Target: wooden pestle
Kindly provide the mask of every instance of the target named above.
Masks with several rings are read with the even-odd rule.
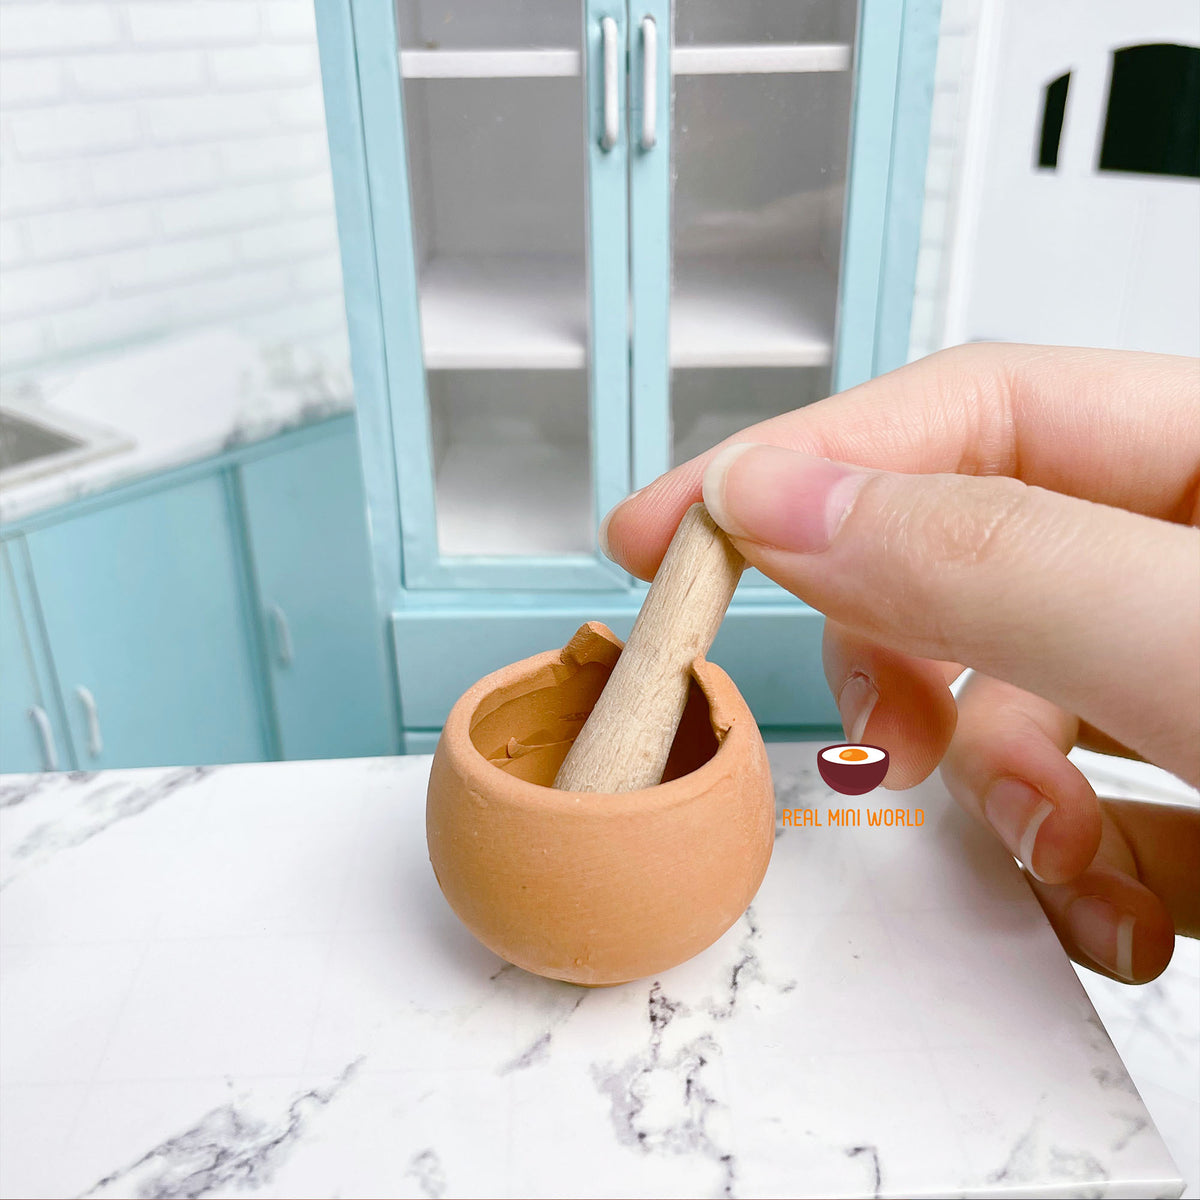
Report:
[[[656,573],[630,635],[602,693],[559,770],[553,786],[561,790],[589,792],[626,792],[659,784],[689,695],[691,661],[708,652],[746,564],[700,502],[688,508]]]

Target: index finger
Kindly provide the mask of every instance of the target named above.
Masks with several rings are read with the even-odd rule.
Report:
[[[750,441],[781,446],[864,467],[903,472],[1011,476],[1043,488],[1175,522],[1200,524],[1200,359],[1126,352],[978,343],[941,352],[825,400],[747,428],[719,445]],[[703,471],[719,446],[670,471],[617,507],[606,521],[601,537],[611,557],[635,575],[651,578],[686,507],[700,499]]]

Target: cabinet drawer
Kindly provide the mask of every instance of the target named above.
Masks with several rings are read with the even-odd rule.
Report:
[[[394,639],[403,718],[407,729],[438,729],[459,696],[480,678],[504,665],[566,643],[582,622],[600,620],[625,638],[637,613],[635,598],[627,605],[544,609],[533,612],[393,613]],[[731,608],[709,656],[732,676],[761,726],[822,727],[841,725],[837,711],[824,679],[821,663],[821,615],[809,609],[782,605]]]

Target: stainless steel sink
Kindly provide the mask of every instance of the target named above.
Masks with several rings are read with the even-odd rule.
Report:
[[[0,410],[0,490],[32,479],[64,470],[131,446],[132,441],[115,432],[69,414],[57,412],[39,405],[15,406],[7,402]]]
[[[11,412],[0,410],[0,470],[11,469],[41,458],[77,448],[85,444],[82,440],[45,427]]]

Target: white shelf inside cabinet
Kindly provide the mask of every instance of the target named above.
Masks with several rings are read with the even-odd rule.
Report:
[[[674,46],[671,53],[671,65],[674,75],[843,72],[849,70],[851,63],[851,47],[845,44],[787,44],[765,43],[767,44],[694,45]]]
[[[400,50],[401,75],[407,79],[567,77],[579,76],[581,71],[581,56],[579,50],[565,49],[433,50]]]
[[[425,365],[429,369],[577,369],[586,366],[587,342],[586,275],[582,261],[563,256],[434,257],[420,272],[420,304]]]
[[[811,367],[828,365],[831,360],[837,284],[831,272],[821,264],[809,261],[765,260],[714,257],[677,260],[670,316],[670,363],[672,367]]]
[[[437,519],[439,548],[442,556],[479,555],[527,556],[590,553],[595,547],[587,447],[583,445],[570,449],[544,444],[515,443],[505,446],[501,454],[493,443],[451,442],[437,470]]]

